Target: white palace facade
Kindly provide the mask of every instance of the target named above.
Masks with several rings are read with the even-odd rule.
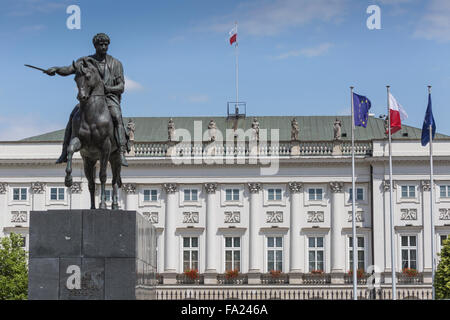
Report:
[[[241,299],[250,295],[297,298],[325,293],[338,296],[352,292],[352,278],[348,271],[352,269],[352,202],[350,197],[352,182],[350,117],[339,116],[340,128],[335,130],[336,117],[268,116],[256,118],[228,119],[224,117],[174,117],[168,130],[169,118],[134,118],[130,124],[133,146],[128,158],[129,167],[122,169],[123,186],[119,194],[120,209],[136,210],[146,216],[157,229],[157,291],[160,299],[179,298],[187,294],[203,294],[209,297],[219,292]],[[367,129],[357,128],[355,134],[356,168],[356,212],[358,268],[364,270],[358,279],[361,295],[367,297],[368,278],[375,270],[376,288],[390,294],[393,267],[397,275],[397,287],[402,296],[431,297],[432,240],[438,253],[442,242],[450,233],[450,137],[438,133],[434,142],[434,185],[430,185],[429,148],[420,145],[420,129],[405,126],[393,136],[393,187],[389,183],[388,143],[384,132],[384,120],[370,117]],[[0,143],[0,237],[15,232],[24,236],[24,246],[28,247],[28,229],[31,212],[56,209],[89,209],[89,193],[79,154],[74,158],[74,184],[70,189],[64,186],[65,165],[56,165],[55,160],[59,157],[64,129],[27,139]],[[232,144],[220,141],[220,135],[241,130],[255,143]],[[173,129],[183,129],[195,138],[199,123],[202,128],[199,139],[183,143],[173,142]],[[395,265],[391,262],[390,186],[393,190]],[[198,278],[189,276],[184,270],[198,270]],[[433,189],[434,212],[430,213],[430,193]],[[432,235],[430,215],[434,215],[435,229]],[[212,152],[206,152],[208,145],[217,144]],[[291,122],[294,117],[298,123],[298,133]],[[109,183],[108,199],[110,204],[111,188]]]

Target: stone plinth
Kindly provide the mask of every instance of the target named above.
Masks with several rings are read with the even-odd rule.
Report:
[[[108,300],[153,299],[156,269],[156,235],[155,228],[139,213],[135,211],[110,210],[51,210],[47,211],[33,211],[30,215],[29,262],[29,275],[28,296],[30,300]]]

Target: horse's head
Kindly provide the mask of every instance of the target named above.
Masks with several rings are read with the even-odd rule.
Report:
[[[76,63],[77,62],[73,62],[73,66],[75,70],[75,81],[77,85],[78,89],[78,93],[77,98],[80,102],[84,102],[89,99],[93,91],[98,85],[101,80],[100,76],[96,67],[94,64],[95,62],[90,59],[84,59]]]

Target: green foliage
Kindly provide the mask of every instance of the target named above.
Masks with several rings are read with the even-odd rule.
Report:
[[[11,233],[9,237],[1,238],[0,243],[0,300],[23,300],[27,299],[28,276],[27,265],[27,255],[25,251],[21,246],[22,242],[22,238],[18,234]]]
[[[450,299],[450,238],[443,241],[443,246],[441,250],[440,257],[441,259],[436,271],[434,285],[435,287],[436,299]]]

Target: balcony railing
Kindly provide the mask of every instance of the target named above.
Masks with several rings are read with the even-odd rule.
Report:
[[[423,274],[419,273],[416,275],[410,275],[402,273],[397,273],[397,279],[399,284],[422,284],[423,282]]]
[[[245,274],[238,274],[238,275],[234,277],[230,277],[224,274],[218,274],[217,277],[218,284],[223,285],[239,285],[248,284],[248,276]]]
[[[357,279],[357,284],[363,285],[367,284],[367,279],[369,278],[370,274],[363,274],[362,276],[358,276]],[[345,274],[347,275],[344,275],[344,283],[347,284],[353,284],[353,275],[349,274]]]
[[[303,278],[303,284],[310,285],[323,285],[331,283],[331,276],[332,275],[323,273],[321,274],[317,274],[310,273],[306,274],[303,274],[302,280]]]
[[[199,274],[197,278],[192,278],[183,273],[184,274],[177,274],[176,279],[177,284],[193,284],[197,285],[204,284],[204,278],[203,274]]]
[[[332,142],[328,141],[296,142],[287,141],[278,143],[262,142],[254,146],[249,142],[232,144],[224,142],[193,142],[186,143],[182,142],[170,145],[168,142],[138,143],[134,143],[134,155],[137,157],[167,157],[171,156],[178,157],[246,157],[252,156],[267,157],[314,156],[325,156],[342,155],[346,156],[351,155],[351,142],[341,142],[338,146],[339,153],[334,153],[336,145]],[[359,156],[368,156],[372,155],[372,142],[355,142],[355,154]]]
[[[289,275],[284,273],[282,273],[275,275],[269,273],[267,274],[261,274],[261,283],[264,284],[288,284],[289,282]]]

